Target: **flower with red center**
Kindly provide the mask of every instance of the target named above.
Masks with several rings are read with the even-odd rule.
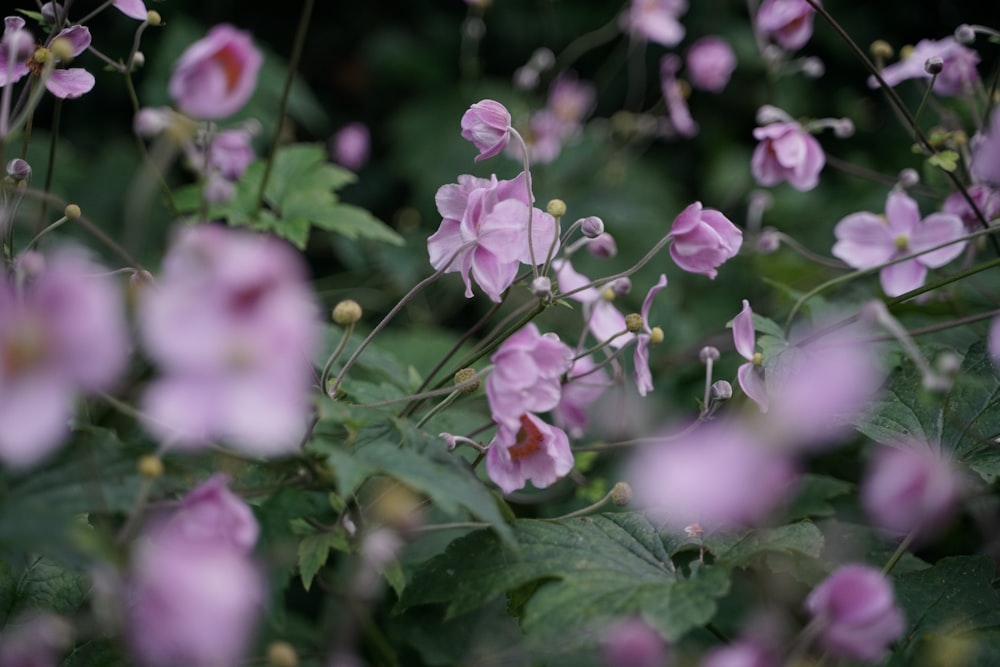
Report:
[[[506,494],[522,488],[530,480],[537,489],[547,487],[565,475],[572,469],[574,462],[567,435],[559,428],[547,424],[530,412],[521,415],[515,428],[500,422],[497,433],[489,447],[486,460],[487,472],[491,480]]]
[[[242,108],[256,88],[258,72],[263,60],[262,55],[253,44],[249,34],[225,23],[211,29],[205,37],[187,48],[176,62],[169,84],[169,93],[181,111],[197,119],[212,120],[227,117]]]

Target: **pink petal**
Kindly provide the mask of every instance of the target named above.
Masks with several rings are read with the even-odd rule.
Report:
[[[889,193],[886,205],[886,216],[889,227],[894,236],[900,234],[910,234],[916,229],[920,222],[920,214],[917,202],[900,190],[894,190]]]
[[[880,282],[886,294],[892,297],[898,296],[922,286],[926,278],[927,267],[914,259],[906,261],[883,268],[880,273]]]
[[[54,39],[64,39],[68,41],[72,47],[72,53],[74,57],[78,56],[86,50],[90,46],[92,38],[88,28],[80,25],[75,25],[61,31]]]
[[[862,269],[875,267],[891,259],[897,250],[890,232],[883,219],[869,212],[859,212],[845,217],[835,226],[834,233],[838,240],[831,253],[854,268]]]
[[[661,274],[657,283],[652,286],[648,292],[642,304],[640,312],[643,319],[644,326],[648,332],[650,328],[648,320],[652,302],[655,297],[660,291],[666,287],[667,281],[665,274]]]
[[[74,99],[90,91],[95,86],[95,79],[93,75],[81,68],[74,68],[70,69],[53,70],[46,82],[46,88],[55,96],[64,99]]]
[[[148,13],[143,0],[115,0],[112,5],[127,16],[134,19],[142,21],[147,19]]]
[[[936,213],[928,216],[923,222],[912,234],[910,240],[910,252],[916,252],[939,245],[946,242],[957,240],[965,235],[964,225],[961,219],[955,215],[944,213]],[[962,252],[967,244],[963,241],[920,256],[917,260],[929,268],[938,268],[958,257]]]
[[[737,352],[745,359],[749,361],[753,359],[755,343],[755,333],[752,316],[752,311],[748,301],[744,298],[742,311],[733,319],[732,325],[734,341]]]
[[[768,396],[765,382],[762,375],[754,364],[750,363],[746,363],[739,367],[737,376],[739,385],[743,390],[746,395],[758,405],[762,413],[768,412]]]
[[[489,297],[493,301],[497,303],[501,302],[501,294],[514,282],[519,265],[517,261],[503,261],[485,249],[479,246],[472,255],[471,274],[475,281]]]

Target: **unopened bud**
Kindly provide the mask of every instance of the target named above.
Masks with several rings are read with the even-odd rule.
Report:
[[[945,376],[954,378],[958,373],[961,367],[962,359],[955,353],[945,351],[936,360],[936,364],[938,372]]]
[[[657,326],[651,327],[650,341],[653,345],[657,345],[663,342],[664,338],[664,333],[661,327]]]
[[[267,646],[267,655],[268,665],[275,667],[297,667],[298,663],[298,656],[296,651],[290,643],[283,641],[275,641]]]
[[[145,455],[138,460],[138,472],[144,477],[151,479],[155,479],[161,477],[164,472],[164,467],[161,459],[154,455]]]
[[[943,69],[943,59],[939,56],[932,56],[925,61],[924,70],[933,76],[941,73]]]
[[[7,163],[6,167],[6,171],[9,176],[16,181],[25,181],[30,179],[32,172],[32,170],[28,162],[19,158],[14,158]]]
[[[603,232],[596,237],[590,240],[587,246],[588,251],[596,257],[604,259],[615,257],[617,253],[617,245],[612,236],[608,232]]]
[[[847,118],[840,118],[832,127],[835,136],[839,138],[850,138],[855,132],[854,122]]]
[[[539,276],[533,280],[530,288],[533,295],[540,298],[545,298],[551,296],[552,292],[552,284],[550,279],[545,276]]]
[[[631,280],[627,277],[623,277],[617,279],[611,283],[610,288],[614,293],[616,295],[625,295],[631,292],[632,286]]]
[[[160,26],[162,22],[162,18],[158,11],[153,10],[149,10],[147,14],[147,23],[153,26]]]
[[[454,378],[454,384],[459,385],[468,382],[477,376],[477,371],[472,368],[463,368],[455,373]],[[481,386],[481,382],[477,379],[476,381],[462,388],[462,391],[469,393],[475,392]]]
[[[967,24],[963,24],[958,26],[954,32],[954,36],[957,41],[963,44],[973,44],[976,38],[974,29]]]
[[[79,206],[75,204],[69,204],[64,208],[64,213],[65,217],[71,220],[79,219],[82,214],[81,210]]]
[[[634,333],[642,331],[644,322],[642,316],[637,313],[631,313],[625,316],[626,329],[630,332]]]
[[[548,213],[554,217],[559,218],[565,215],[566,211],[566,205],[564,201],[560,199],[553,199],[548,202],[546,209]]]
[[[454,434],[443,432],[438,435],[445,441],[446,445],[447,451],[452,452],[457,448],[458,444]]]
[[[900,185],[905,188],[913,187],[920,182],[920,177],[917,171],[911,168],[905,168],[899,172],[898,179]]]
[[[817,79],[822,77],[825,73],[825,65],[818,57],[808,57],[803,59],[800,66],[803,74],[810,78]]]
[[[332,319],[337,325],[342,326],[352,325],[359,321],[362,315],[362,310],[359,304],[355,300],[347,299],[338,303],[334,308],[332,312]]]
[[[626,506],[632,501],[632,491],[630,486],[625,482],[620,481],[615,484],[610,493],[612,502],[615,506],[622,507]]]
[[[714,402],[722,402],[730,400],[733,394],[733,389],[731,383],[725,380],[720,380],[713,383],[710,388],[710,399]]]
[[[596,238],[604,232],[604,223],[599,217],[593,216],[589,216],[580,220],[580,226],[582,234],[586,237],[592,239]]]
[[[892,57],[894,53],[894,50],[888,42],[884,40],[877,40],[871,43],[869,50],[871,54],[876,58],[886,60]]]
[[[718,349],[712,346],[704,346],[699,353],[699,360],[703,363],[713,362],[718,361],[720,357],[720,353]]]
[[[144,66],[145,62],[145,57],[144,53],[140,51],[136,51],[136,52],[133,56],[131,63],[131,67],[133,70],[138,69]]]
[[[773,229],[764,229],[757,238],[757,248],[758,252],[765,255],[774,253],[780,248],[781,242],[781,238],[780,233]]]
[[[73,59],[74,55],[74,48],[71,42],[66,37],[58,37],[49,44],[49,49],[59,62],[66,63]]]
[[[47,2],[41,6],[41,14],[45,22],[52,24],[56,22],[57,19],[56,14],[57,8],[61,14],[62,8],[59,3]]]

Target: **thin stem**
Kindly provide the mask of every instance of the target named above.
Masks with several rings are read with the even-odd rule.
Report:
[[[706,356],[705,361],[705,384],[702,411],[707,412],[711,396],[711,390],[713,375],[713,366],[714,362],[711,356]]]
[[[783,243],[800,255],[811,261],[826,267],[841,270],[845,270],[850,268],[848,265],[842,262],[824,257],[813,252],[785,233],[779,232],[775,232],[775,236]]]
[[[63,216],[40,231],[25,247],[25,251],[31,250],[45,234],[56,229],[61,226],[69,220],[68,216]]]
[[[573,447],[573,451],[604,451],[639,445],[649,445],[677,440],[688,435],[700,426],[704,422],[703,418],[700,416],[681,431],[665,436],[640,438],[596,445]]]
[[[355,323],[351,322],[346,325],[342,336],[337,346],[328,358],[320,375],[320,388],[325,393],[331,369],[333,365],[345,348],[354,330]]]
[[[456,389],[449,394],[446,398],[437,404],[430,410],[417,422],[416,427],[418,429],[422,428],[428,421],[452,404],[462,393],[464,393],[462,389]]]
[[[267,186],[276,156],[279,136],[286,117],[292,87],[303,50],[314,4],[314,0],[305,0],[294,42],[279,107],[274,139],[271,144],[264,172],[258,192],[253,215],[254,220],[258,218],[262,209]]]
[[[453,523],[444,523],[440,524],[424,525],[411,528],[409,530],[416,533],[449,530],[470,528],[471,529],[488,528],[491,524],[480,522],[455,522]]]
[[[532,277],[537,278],[539,274],[534,250],[533,235],[534,199],[530,169],[528,148],[522,136],[513,128],[511,128],[511,135],[516,138],[519,143],[522,150],[523,160],[523,171],[525,178],[528,200],[528,227],[527,231],[529,252],[531,263]]]
[[[615,493],[615,488],[612,488],[605,496],[596,502],[588,506],[561,516],[549,519],[546,521],[560,521],[587,515],[596,511],[611,502],[612,498]]]
[[[913,528],[906,536],[886,563],[882,570],[882,575],[888,575],[900,560],[914,540],[917,534],[917,529]]]

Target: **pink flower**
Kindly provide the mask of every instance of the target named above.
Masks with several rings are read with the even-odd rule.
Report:
[[[625,29],[636,37],[658,43],[664,46],[671,47],[679,43],[685,35],[685,30],[679,20],[679,16],[685,13],[688,8],[687,0],[632,0],[628,13],[624,18]]]
[[[4,31],[0,41],[0,87],[6,86],[16,82],[30,71],[27,64],[26,60],[33,55],[36,45],[32,33],[25,28],[25,22],[23,18],[15,16],[9,16],[4,19]]]
[[[559,293],[583,304],[582,314],[588,330],[601,343],[608,342],[613,349],[620,349],[630,343],[635,336],[630,333],[624,333],[626,329],[626,322],[624,314],[608,300],[604,298],[602,291],[592,286],[592,280],[575,270],[568,259],[556,259],[552,265],[556,276]]]
[[[493,355],[491,361],[495,367],[486,380],[486,391],[493,418],[499,424],[506,424],[509,430],[515,429],[525,412],[543,412],[554,409],[559,403],[561,396],[561,377],[572,367],[573,351],[553,333],[541,334],[534,323],[530,323],[505,340]]]
[[[904,635],[904,621],[899,609],[895,606],[893,592],[888,580],[881,572],[867,565],[849,564],[836,570],[810,593],[805,602],[806,609],[820,625],[820,641],[824,648],[837,657],[875,661],[880,658],[890,643]]]
[[[500,153],[511,139],[511,115],[501,103],[487,99],[474,104],[466,111],[461,120],[461,137],[473,143],[480,152],[475,158],[476,162],[492,157]]]
[[[262,55],[252,43],[250,35],[227,24],[221,24],[212,28],[207,35],[187,48],[176,62],[169,84],[169,92],[177,106],[182,112],[198,119],[213,120],[230,116],[244,106],[256,88],[258,72],[263,60]]]
[[[666,663],[669,653],[667,644],[657,632],[639,617],[630,617],[617,622],[605,631],[601,646],[604,662],[607,667],[661,667]]]
[[[666,104],[669,121],[675,133],[684,137],[692,137],[697,135],[699,127],[691,116],[685,99],[676,76],[681,64],[680,58],[673,54],[667,54],[660,59],[660,74],[661,90]]]
[[[688,74],[693,87],[711,92],[721,92],[726,86],[737,63],[735,53],[727,41],[717,36],[707,36],[699,39],[687,49],[685,58]]]
[[[980,181],[1000,188],[1000,106],[992,114],[988,128],[984,129],[982,133],[976,135],[973,140],[972,147],[971,174]]]
[[[316,307],[306,281],[306,270],[299,256],[281,241],[251,232],[210,225],[183,227],[164,259],[162,280],[140,302],[139,325],[148,355],[158,364],[163,374],[147,391],[143,401],[147,428],[167,445],[191,449],[220,438],[254,454],[279,455],[295,451],[306,425],[309,409],[310,360],[316,340]]]
[[[332,138],[330,144],[334,161],[353,171],[357,171],[367,163],[370,153],[370,133],[367,127],[363,123],[355,122],[342,127]]]
[[[957,216],[945,213],[932,214],[921,220],[917,203],[901,190],[894,190],[889,193],[884,217],[868,212],[853,213],[838,222],[834,230],[837,241],[832,250],[832,254],[854,268],[863,269],[873,268],[890,261],[951,241],[960,239],[965,233],[964,223]],[[966,245],[963,241],[884,268],[880,272],[881,285],[888,296],[897,296],[922,286],[926,278],[928,268],[939,268],[958,257]]]
[[[751,159],[751,170],[756,181],[763,186],[773,186],[785,180],[798,191],[807,191],[815,188],[818,183],[819,174],[825,164],[825,155],[819,142],[799,124],[794,122],[777,122],[755,128],[753,135],[760,143],[756,146]]]
[[[700,202],[695,202],[682,211],[675,220],[669,234],[671,238],[670,253],[673,260],[680,268],[688,272],[704,274],[713,279],[717,276],[717,267],[736,255],[742,243],[742,232],[719,211],[712,209],[703,209]]]
[[[815,11],[805,0],[765,0],[760,7],[756,17],[756,28],[763,37],[773,40],[783,48],[790,51],[795,51],[803,47],[812,36],[814,15]]]
[[[489,448],[486,460],[487,471],[490,478],[506,495],[522,487],[530,480],[536,488],[543,488],[552,484],[571,470],[574,462],[567,435],[560,429],[549,425],[530,413],[520,415],[519,425],[511,426],[501,421],[496,435]]]
[[[43,47],[34,48],[33,40],[29,45],[31,33],[24,29],[25,21],[19,17],[6,17],[4,34],[0,41],[0,87],[15,83],[30,72],[40,76],[44,70],[44,59],[55,58],[58,65],[59,59],[51,50],[52,45],[57,39],[69,45],[72,58],[77,57],[90,46],[91,36],[88,28],[78,25],[63,29]],[[52,69],[44,84],[48,91],[57,97],[64,99],[74,99],[90,91],[96,82],[94,76],[82,68]],[[22,58],[26,52],[31,55],[26,59]],[[40,57],[44,58],[41,63],[35,58]]]
[[[249,506],[228,489],[229,477],[222,473],[217,473],[189,492],[183,499],[180,507],[154,529],[158,540],[168,538],[189,541],[203,546],[214,545],[247,554],[252,552],[259,536],[259,526]]]
[[[794,471],[789,461],[768,445],[756,440],[747,425],[716,420],[685,430],[682,436],[673,436],[640,449],[631,460],[626,477],[633,489],[636,505],[645,509],[652,519],[676,531],[697,522],[708,532],[757,523],[764,519],[787,494],[794,480]]]
[[[104,276],[106,270],[78,251],[67,250],[51,257],[37,275],[20,290],[5,281],[0,284],[0,461],[11,467],[28,467],[39,463],[55,450],[69,434],[68,422],[74,413],[78,394],[110,389],[124,370],[130,348],[120,288],[111,279]]]
[[[960,95],[970,90],[980,80],[976,67],[980,59],[975,51],[959,43],[952,36],[939,40],[920,40],[907,57],[894,64],[884,68],[881,73],[883,80],[890,86],[894,87],[906,79],[929,79],[933,76],[926,71],[925,64],[930,57],[940,57],[943,62],[943,68],[935,80],[933,91],[939,95],[948,96]],[[869,88],[877,88],[879,84],[873,76],[868,79]]]
[[[636,335],[636,346],[634,352],[635,381],[640,396],[645,396],[653,389],[652,378],[648,365],[649,347],[653,339],[653,331],[649,324],[649,314],[653,299],[667,284],[667,279],[665,275],[661,274],[657,283],[650,288],[642,304],[640,314],[643,321],[643,332]],[[662,330],[659,337],[662,338]]]
[[[925,443],[910,442],[892,446],[882,446],[870,465],[861,488],[862,503],[875,525],[892,533],[906,534],[916,530],[923,538],[942,528],[954,510],[960,491],[960,481],[950,462],[931,450]]]
[[[568,432],[571,438],[581,438],[589,420],[588,410],[601,396],[609,385],[608,373],[602,368],[598,368],[590,355],[575,360],[566,374],[567,380],[561,389],[559,404],[551,412],[555,424]]]
[[[553,81],[549,89],[547,104],[547,109],[562,123],[564,139],[578,134],[582,122],[592,111],[596,101],[596,91],[593,85],[579,81],[577,77],[572,71],[560,73]]]
[[[256,156],[252,143],[252,131],[241,128],[220,131],[212,136],[207,157],[203,148],[189,143],[185,148],[191,167],[197,172],[207,175],[217,173],[230,182],[239,179]]]
[[[56,667],[64,663],[64,656],[73,644],[74,636],[73,626],[63,618],[51,613],[43,613],[29,616],[23,616],[13,619],[6,619],[4,630],[0,637],[0,665],[7,667]]]
[[[737,378],[740,386],[746,395],[757,404],[761,412],[768,412],[768,398],[767,389],[763,378],[762,355],[755,351],[756,339],[753,321],[753,314],[748,301],[744,298],[742,311],[733,319],[732,325],[734,342],[737,352],[748,361],[738,368]]]
[[[523,173],[513,180],[482,179],[467,175],[460,176],[457,184],[443,185],[436,194],[436,205],[444,220],[436,233],[428,238],[428,251],[431,264],[435,269],[461,273],[466,289],[465,294],[468,299],[473,296],[471,281],[475,280],[491,300],[500,302],[502,292],[512,284],[516,276],[520,263],[530,264],[533,250],[535,263],[544,263],[554,241],[558,240],[555,219],[549,214],[531,206]],[[529,214],[531,218],[531,246],[528,240]]]
[[[145,21],[148,16],[148,12],[143,0],[114,0],[113,6],[127,16],[136,20]]]
[[[968,193],[987,222],[991,221],[1000,216],[1000,192],[986,185],[972,185],[967,188]],[[945,199],[942,208],[943,212],[958,216],[964,222],[967,231],[976,231],[983,228],[978,217],[961,192],[954,192]]]
[[[742,640],[713,650],[705,656],[699,667],[777,667],[778,664],[771,653],[752,641]]]

